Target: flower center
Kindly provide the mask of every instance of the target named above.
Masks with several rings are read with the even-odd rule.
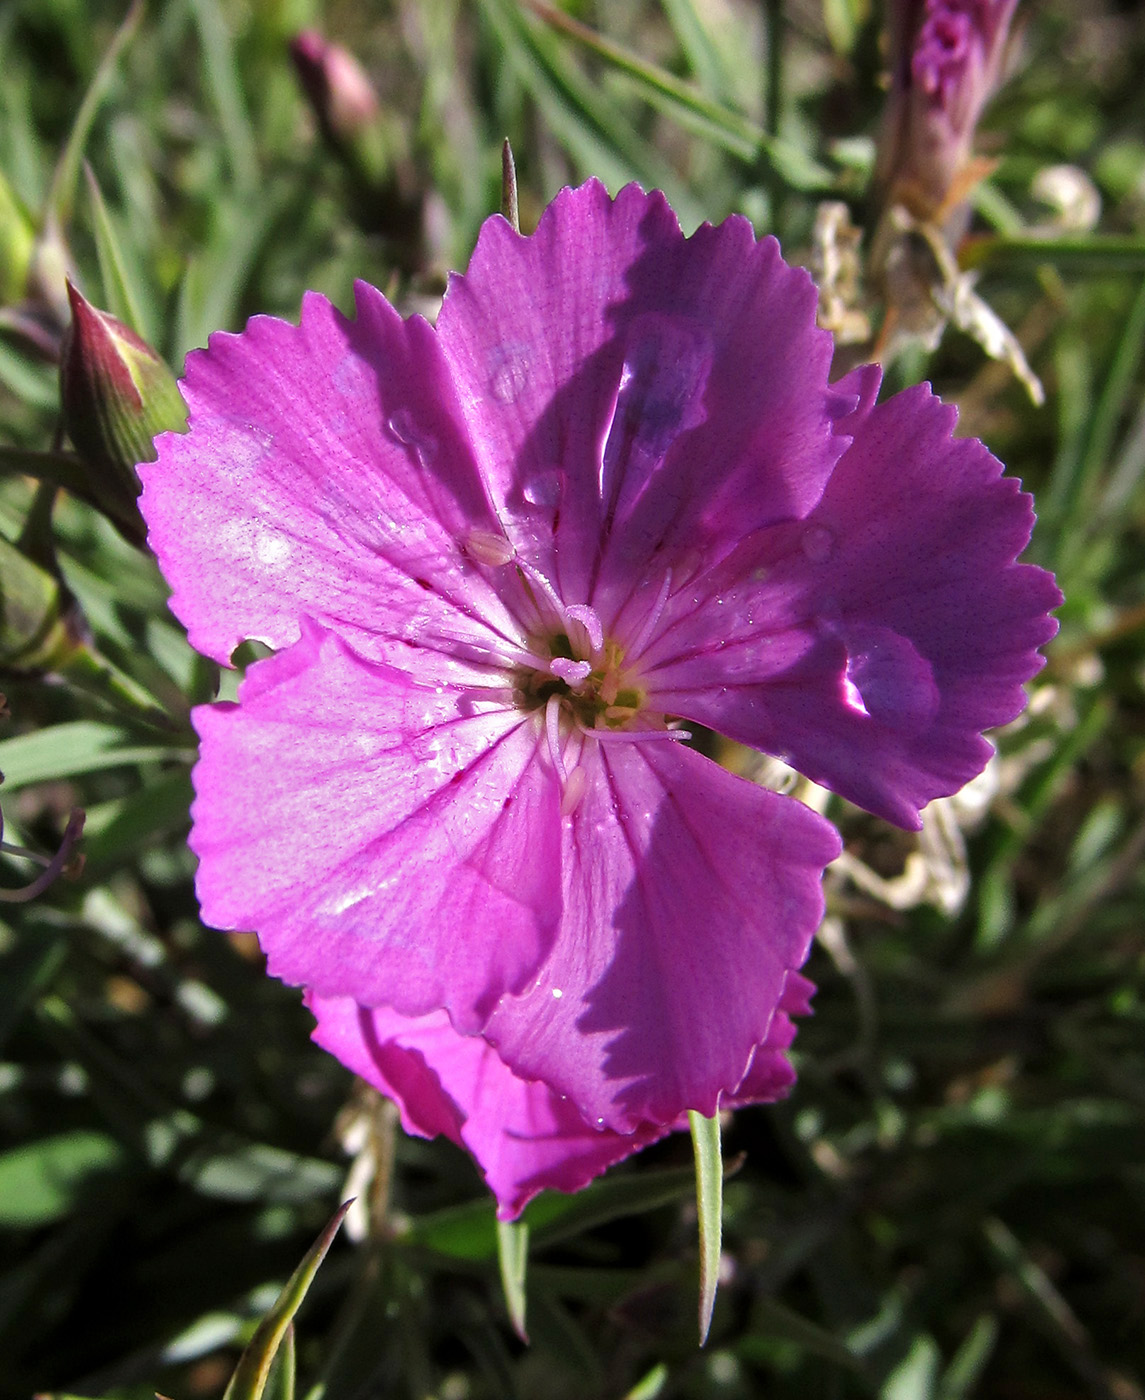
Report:
[[[623,651],[617,643],[604,639],[595,614],[587,618],[576,614],[590,614],[591,609],[568,609],[567,629],[536,640],[532,649],[538,660],[547,660],[547,666],[521,670],[517,675],[522,707],[531,711],[549,707],[550,701],[555,700],[560,713],[580,729],[614,731],[631,728],[642,710],[647,696],[633,676],[625,671]]]

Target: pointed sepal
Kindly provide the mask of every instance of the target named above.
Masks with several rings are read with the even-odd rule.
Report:
[[[700,1346],[705,1344],[710,1327],[718,1283],[721,1252],[722,1220],[722,1192],[723,1174],[719,1114],[707,1118],[694,1111],[689,1111],[688,1116],[695,1158],[700,1267],[699,1324]]]
[[[287,1339],[291,1331],[293,1318],[304,1298],[352,1202],[348,1200],[339,1208],[293,1274],[271,1309],[263,1319],[244,1351],[225,1391],[223,1400],[262,1400],[280,1347],[285,1343],[288,1349],[282,1363],[293,1376],[293,1338]]]
[[[527,1344],[529,1340],[526,1329],[526,1283],[529,1228],[524,1221],[497,1221],[497,1243],[501,1282],[505,1301],[511,1324],[518,1337]]]

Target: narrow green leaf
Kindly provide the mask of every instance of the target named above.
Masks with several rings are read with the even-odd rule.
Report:
[[[823,0],[824,25],[831,43],[836,52],[843,55],[851,54],[861,29],[870,17],[870,0]]]
[[[528,1343],[526,1327],[526,1277],[528,1258],[529,1227],[524,1221],[497,1221],[498,1261],[503,1292],[509,1317],[515,1332],[523,1342]]]
[[[139,297],[135,293],[121,246],[96,177],[89,164],[85,160],[83,168],[93,212],[93,228],[105,304],[102,308],[108,311],[131,327],[145,340],[150,341],[149,328],[145,325]]]
[[[1121,271],[1138,272],[1145,270],[1145,238],[1140,236],[1091,234],[1051,237],[1015,233],[994,235],[971,239],[959,250],[959,264],[965,270],[989,267],[1036,267],[1047,264],[1070,271],[1102,274]]]
[[[778,1338],[794,1343],[811,1354],[819,1356],[851,1371],[861,1372],[865,1369],[861,1358],[834,1334],[772,1298],[759,1298],[753,1308],[752,1323],[757,1336]],[[750,1335],[743,1339],[736,1349],[738,1353],[750,1358],[756,1349],[756,1340]]]
[[[130,736],[118,726],[91,721],[73,721],[18,736],[0,743],[0,770],[5,776],[5,792],[39,783],[141,762],[176,759],[190,764],[194,757],[193,750],[157,745],[135,745],[130,742]]]
[[[294,1400],[296,1381],[296,1357],[294,1328],[292,1323],[287,1326],[283,1340],[271,1369],[270,1375],[265,1389],[265,1400]]]
[[[1131,307],[1107,376],[1091,418],[1088,435],[1082,459],[1078,488],[1078,501],[1089,518],[1097,479],[1109,466],[1114,439],[1131,399],[1145,347],[1145,280],[1139,287]]]
[[[93,504],[88,474],[77,454],[65,451],[42,451],[0,443],[0,470],[30,476],[39,481],[46,481],[61,487]]]
[[[701,15],[694,0],[664,0],[664,11],[691,68],[705,93],[724,103],[733,95],[734,86],[727,63],[709,31],[706,21],[709,11]]]
[[[327,1196],[337,1187],[342,1175],[335,1165],[316,1158],[307,1158],[267,1143],[249,1142],[230,1134],[207,1133],[200,1137],[198,1146],[189,1150],[184,1146],[176,1168],[178,1176],[200,1195],[219,1200],[280,1202],[292,1204]],[[160,1133],[166,1125],[177,1138],[180,1124],[159,1124]],[[189,1128],[202,1128],[196,1119],[181,1120]]]
[[[273,1307],[263,1320],[242,1355],[224,1394],[223,1400],[260,1400],[266,1388],[271,1366],[297,1311],[351,1204],[349,1200],[341,1205],[293,1274]]]
[[[929,1334],[923,1333],[916,1337],[908,1354],[888,1378],[881,1392],[881,1400],[934,1400],[941,1356],[937,1344]]]
[[[189,0],[189,7],[199,33],[203,54],[204,73],[208,90],[216,109],[235,180],[239,188],[248,191],[256,185],[258,174],[254,135],[243,97],[241,80],[225,13],[215,0]]]
[[[189,772],[181,769],[164,775],[131,793],[88,808],[84,839],[85,877],[93,882],[138,856],[141,851],[186,826],[192,794]]]
[[[25,932],[13,935],[15,941],[0,953],[0,1049],[1,1051],[31,1000],[49,985],[67,956],[68,946],[63,936],[48,937],[41,928],[31,933]]]
[[[0,338],[0,385],[10,390],[13,397],[32,408],[58,412],[59,404],[58,371],[30,359]],[[0,313],[0,329],[13,328],[13,317]]]
[[[573,1196],[547,1191],[529,1203],[524,1215],[534,1247],[542,1249],[621,1218],[684,1200],[694,1189],[694,1172],[689,1167],[630,1175],[619,1173],[607,1175]],[[415,1220],[406,1238],[409,1242],[456,1258],[475,1261],[492,1258],[497,1246],[494,1210],[491,1200],[480,1200],[438,1211]]]
[[[94,119],[110,85],[119,56],[134,35],[144,12],[143,0],[133,0],[129,10],[113,37],[99,64],[81,103],[67,140],[54,170],[43,216],[45,223],[53,219],[59,226],[66,226],[72,209],[82,156]]]
[[[656,1400],[667,1381],[669,1373],[667,1366],[662,1363],[658,1363],[625,1395],[624,1400]]]
[[[826,191],[833,187],[832,174],[793,144],[768,135],[761,127],[664,70],[644,60],[542,0],[529,0],[530,6],[547,24],[565,33],[635,82],[643,97],[703,137],[715,141],[737,157],[748,162],[760,162],[791,188],[804,191]]]
[[[619,1218],[649,1211],[684,1200],[694,1187],[694,1173],[687,1167],[629,1175],[617,1174],[605,1177],[572,1197],[546,1194],[531,1204],[526,1213],[536,1247],[547,1247],[573,1235],[597,1228]],[[564,1206],[543,1219],[536,1208],[549,1205],[550,1200]]]
[[[189,260],[180,289],[174,338],[175,362],[190,349],[204,345],[211,331],[235,327],[243,290],[292,194],[284,184],[259,199],[252,207],[250,199],[229,199],[221,195],[216,201],[210,240]]]
[[[1000,1328],[996,1318],[990,1314],[985,1314],[976,1320],[943,1375],[937,1390],[937,1400],[967,1400],[975,1392],[980,1378],[995,1348]]]
[[[57,1220],[70,1211],[81,1189],[92,1176],[114,1169],[122,1163],[125,1155],[119,1143],[107,1134],[92,1131],[79,1130],[47,1137],[0,1154],[0,1228],[36,1228]]]
[[[709,1332],[718,1282],[722,1229],[722,1156],[718,1113],[709,1119],[690,1109],[688,1116],[695,1157],[696,1194],[699,1230],[700,1276],[699,1318],[700,1346],[704,1345]]]
[[[616,187],[635,179],[650,188],[662,188],[685,225],[698,224],[706,213],[658,152],[638,135],[629,118],[565,57],[560,43],[550,30],[528,22],[516,4],[506,0],[479,0],[481,11],[501,43],[508,60],[539,107],[552,130],[584,169],[597,175],[608,184]]]

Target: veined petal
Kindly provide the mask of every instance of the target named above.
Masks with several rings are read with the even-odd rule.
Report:
[[[814,984],[797,972],[790,972],[787,977],[777,1009],[770,1025],[766,1041],[756,1048],[746,1074],[733,1092],[721,1098],[721,1108],[733,1108],[764,1102],[772,1102],[785,1096],[795,1083],[795,1072],[785,1053],[794,1039],[796,1031],[793,1017],[811,1014],[810,998],[815,992]]]
[[[237,644],[250,637],[277,648],[296,641],[304,614],[333,628],[365,656],[401,662],[404,642],[444,652],[485,651],[515,628],[464,545],[471,536],[496,538],[500,529],[458,418],[455,396],[432,329],[418,317],[405,322],[375,289],[357,284],[357,321],[347,321],[319,294],[307,293],[299,327],[266,316],[254,317],[241,335],[214,334],[207,350],[189,354],[182,389],[190,410],[190,433],[161,436],[158,461],[140,467],[150,542],[174,591],[171,604],[198,649],[226,664]]]
[[[273,974],[327,996],[350,995],[417,1015],[444,1006],[463,1030],[479,1024],[501,996],[528,983],[549,949],[560,915],[560,887],[553,873],[560,858],[559,793],[551,769],[539,759],[536,723],[471,691],[420,686],[400,671],[355,657],[337,638],[309,624],[297,645],[253,667],[239,691],[240,704],[203,707],[194,712],[203,752],[195,771],[192,846],[200,861],[197,886],[204,919],[217,927],[257,930]]]
[[[474,1156],[498,1202],[499,1217],[514,1219],[534,1195],[547,1188],[570,1192],[579,1190],[608,1167],[662,1136],[680,1124],[644,1124],[629,1136],[590,1128],[572,1104],[543,1083],[520,1079],[510,1071],[483,1037],[459,1035],[443,1012],[410,1019],[387,1009],[358,1007],[351,998],[323,998],[310,994],[307,1002],[317,1021],[313,1039],[364,1079],[399,1104],[404,1129],[427,1138],[442,1133]]]
[[[756,1046],[765,1041],[789,973],[802,963],[822,913],[821,872],[840,850],[835,830],[805,806],[736,777],[675,742],[598,744],[589,740],[582,757],[586,780],[582,802],[565,822],[562,861],[564,911],[558,939],[533,985],[498,1004],[484,1032],[517,1075],[543,1080],[572,1099],[591,1124],[627,1134],[644,1122],[670,1122],[689,1107],[710,1115],[742,1081]]]
[[[1034,519],[1030,499],[979,441],[951,437],[956,415],[923,385],[871,408],[872,374],[867,370],[864,403],[841,427],[854,435],[819,503],[803,523],[760,535],[696,588],[698,604],[664,625],[646,657],[655,704],[752,746],[781,755],[803,773],[880,816],[913,828],[926,801],[955,792],[982,769],[991,751],[981,731],[1010,721],[1025,704],[1022,686],[1043,664],[1037,649],[1057,631],[1049,613],[1062,599],[1049,573],[1015,561],[1028,542]]]
[[[814,504],[843,445],[832,424],[851,404],[826,385],[831,339],[815,327],[815,292],[807,275],[784,264],[773,238],[757,242],[748,220],[734,217],[685,239],[662,195],[627,186],[613,201],[598,181],[558,194],[531,237],[522,238],[497,218],[485,223],[468,271],[452,281],[437,325],[480,464],[508,533],[520,551],[570,599],[593,603],[604,618],[614,615],[646,572],[691,565],[702,550],[708,561],[730,549],[743,530],[805,513]]]

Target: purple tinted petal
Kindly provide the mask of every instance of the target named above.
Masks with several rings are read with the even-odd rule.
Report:
[[[906,827],[918,826],[918,810],[929,800],[955,792],[982,769],[991,750],[980,733],[1012,719],[1024,705],[1023,683],[1043,664],[1037,650],[1057,629],[1048,612],[1061,601],[1050,574],[1016,562],[1034,524],[1030,500],[978,440],[951,438],[955,415],[924,387],[906,391],[874,409],[865,406],[840,425],[855,436],[816,508],[802,525],[781,527],[747,542],[723,572],[704,581],[718,594],[665,623],[646,656],[656,704],[756,747],[780,754],[803,772],[866,808]]]
[[[746,1075],[734,1091],[721,1100],[721,1107],[735,1107],[764,1102],[772,1102],[785,1096],[795,1083],[795,1073],[785,1053],[795,1037],[794,1016],[811,1014],[810,999],[814,992],[814,985],[798,973],[793,972],[788,974],[776,1013],[772,1020],[766,1041],[756,1048]]]
[[[583,798],[565,825],[563,852],[564,913],[557,941],[534,986],[500,1003],[484,1031],[516,1074],[544,1080],[573,1100],[592,1124],[627,1133],[646,1121],[668,1123],[689,1107],[710,1115],[743,1078],[755,1047],[765,1041],[789,971],[801,965],[822,912],[821,871],[840,849],[834,829],[805,806],[739,779],[676,742],[596,744],[588,741],[582,759],[586,780]]]
[[[333,636],[308,625],[296,646],[253,667],[240,689],[240,704],[205,707],[194,712],[203,752],[195,773],[192,845],[200,861],[197,886],[205,921],[218,927],[256,929],[275,975],[327,995],[347,995],[417,1014],[445,1006],[461,1029],[475,1027],[507,991],[519,990],[548,952],[560,914],[559,793],[550,769],[537,758],[537,725],[513,710],[493,708],[475,692],[420,686],[401,672],[356,658]]]
[[[379,659],[401,658],[403,640],[451,649],[450,642],[487,648],[513,626],[464,544],[470,536],[498,538],[500,533],[458,417],[455,397],[431,327],[417,318],[404,323],[377,291],[359,283],[356,322],[347,321],[319,294],[306,294],[299,328],[269,317],[255,317],[241,335],[212,335],[209,349],[190,354],[182,387],[190,409],[190,433],[162,436],[156,463],[143,465],[141,506],[163,571],[174,590],[172,606],[198,649],[225,663],[238,643],[252,637],[278,648],[297,639],[302,614],[326,622],[364,653]]]
[[[350,998],[320,998],[310,994],[307,1001],[318,1022],[313,1038],[360,1076],[398,1103],[406,1130],[426,1137],[442,1133],[473,1154],[497,1200],[500,1218],[514,1219],[534,1195],[547,1188],[570,1192],[579,1190],[608,1167],[664,1135],[673,1125],[645,1124],[628,1136],[590,1128],[572,1105],[545,1085],[516,1078],[482,1037],[458,1035],[443,1012],[412,1019],[387,1010],[359,1008]]]
[[[697,551],[724,554],[743,530],[808,511],[844,444],[833,435],[833,419],[848,406],[826,383],[830,338],[815,328],[815,292],[806,274],[785,265],[772,238],[757,243],[748,221],[736,217],[685,240],[662,195],[627,186],[613,202],[600,184],[558,194],[529,239],[495,218],[485,224],[467,274],[452,280],[437,327],[481,465],[509,534],[521,553],[558,585],[567,603],[592,601],[605,618],[613,616],[648,569],[663,571],[694,565]]]

